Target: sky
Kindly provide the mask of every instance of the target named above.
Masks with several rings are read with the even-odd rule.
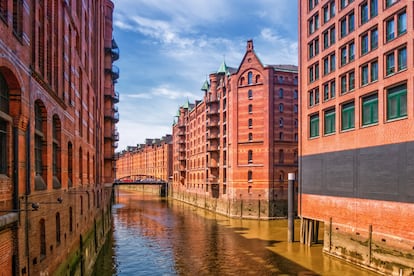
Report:
[[[200,89],[210,73],[216,72],[223,60],[228,66],[238,68],[245,53],[247,40],[253,39],[255,52],[263,64],[298,64],[297,58],[298,46],[298,0],[292,0],[113,0],[115,7],[113,18],[113,35],[120,50],[120,59],[113,63],[120,68],[120,77],[115,88],[120,94],[119,110],[120,120],[117,126],[120,136],[117,152],[129,147],[144,143],[146,138],[159,138],[172,133],[172,124],[178,109],[188,100],[192,103],[203,98],[203,93]]]

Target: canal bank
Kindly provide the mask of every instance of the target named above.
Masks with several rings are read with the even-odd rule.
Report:
[[[100,257],[97,261],[100,269],[104,266],[108,268],[93,275],[282,275],[376,275],[369,271],[360,269],[337,259],[326,255],[322,253],[322,244],[316,244],[310,247],[299,243],[299,221],[295,221],[295,243],[287,243],[287,220],[245,220],[226,217],[176,200],[160,198],[157,194],[151,194],[147,188],[139,187],[122,187],[116,195],[116,201],[112,208],[113,222],[113,238],[108,238],[109,244],[103,254],[105,261],[103,266]]]

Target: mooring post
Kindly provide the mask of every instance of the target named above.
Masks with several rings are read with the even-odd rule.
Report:
[[[295,174],[293,173],[289,173],[288,176],[288,242],[293,242],[294,240],[294,190]]]

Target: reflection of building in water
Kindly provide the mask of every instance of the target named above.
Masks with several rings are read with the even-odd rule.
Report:
[[[414,244],[413,224],[414,220],[414,157],[412,150],[414,146],[413,115],[413,20],[414,2],[393,0],[343,1],[310,1],[300,1],[300,58],[301,126],[300,143],[302,188],[300,214],[304,219],[304,233],[312,233],[312,223],[322,220],[325,224],[324,250],[332,254],[390,275],[412,275],[414,264],[413,252]],[[309,243],[313,240],[312,235],[306,234],[302,237]]]
[[[114,104],[120,99],[113,88],[119,73],[112,63],[119,57],[118,48],[112,37],[112,13],[114,7],[112,1],[47,1],[18,0],[14,1],[0,1],[0,247],[0,267],[3,275],[67,275],[89,273],[107,230],[110,226],[109,191],[104,189],[105,183],[112,183],[114,176],[113,160],[117,137],[115,125],[119,117]]]
[[[173,155],[174,165],[173,187],[174,197],[231,216],[257,218],[267,218],[286,215],[287,177],[289,172],[297,173],[297,144],[298,134],[297,113],[298,109],[297,100],[297,67],[290,65],[263,65],[255,53],[252,41],[248,41],[244,58],[238,68],[230,68],[223,62],[217,72],[211,74],[202,87],[204,95],[203,101],[197,101],[193,104],[187,103],[179,109],[173,128],[174,151]]]

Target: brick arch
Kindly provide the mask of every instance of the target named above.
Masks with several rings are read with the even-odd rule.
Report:
[[[263,75],[260,71],[254,68],[248,68],[239,75],[239,80],[238,78],[237,82],[239,85],[240,86],[248,85],[248,75],[250,71],[252,74],[253,81],[252,85],[259,83],[260,80],[262,84],[264,82],[262,81],[264,76]]]
[[[12,67],[2,66],[0,64],[0,74],[2,75],[6,82],[8,87],[9,95],[9,115],[13,117],[14,122],[18,123],[22,111],[21,104],[21,99],[22,89],[16,73],[10,68]]]

